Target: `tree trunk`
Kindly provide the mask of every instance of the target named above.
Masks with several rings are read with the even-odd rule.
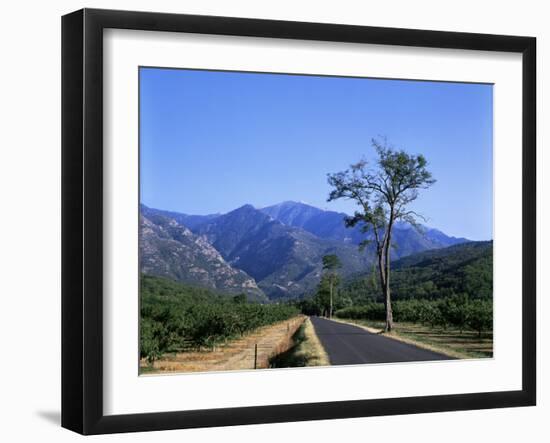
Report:
[[[378,253],[378,265],[379,269],[380,281],[383,303],[384,301],[384,308],[386,309],[386,304],[385,283],[386,279],[385,275],[385,271],[382,248],[381,248]]]
[[[386,321],[385,328],[385,332],[390,332],[393,328],[393,314],[391,300],[391,295],[389,285],[389,281],[387,278],[386,283],[384,290],[385,294]]]
[[[330,283],[330,298],[329,307],[330,305],[329,314],[329,318],[332,318],[333,304],[333,283],[331,278]]]
[[[390,281],[390,260],[391,238],[391,232],[393,224],[393,209],[391,210],[392,214],[388,224],[388,229],[386,241],[384,245],[385,265],[384,299],[385,300],[386,316],[386,320],[385,331],[390,332],[393,327],[393,316],[391,300]]]

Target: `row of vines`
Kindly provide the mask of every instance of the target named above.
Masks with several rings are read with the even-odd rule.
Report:
[[[392,307],[394,321],[403,322],[421,323],[432,327],[439,326],[445,328],[452,326],[461,330],[468,329],[477,331],[479,336],[484,332],[492,330],[493,322],[493,312],[492,299],[472,299],[465,295],[457,295],[437,300],[427,300],[423,299],[403,300],[393,302]],[[385,308],[383,303],[372,302],[361,306],[348,307],[336,311],[335,315],[340,318],[360,320],[385,321]]]
[[[233,297],[218,295],[208,290],[184,285],[160,278],[143,275],[141,281],[140,356],[151,363],[166,353],[211,348],[228,340],[239,337],[260,327],[288,319],[300,313],[297,308],[289,305],[248,303],[243,295]]]

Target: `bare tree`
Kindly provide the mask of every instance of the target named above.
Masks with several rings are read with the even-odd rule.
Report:
[[[409,223],[419,230],[418,218],[424,220],[424,217],[409,209],[409,204],[418,198],[419,190],[429,188],[435,181],[427,168],[427,161],[423,155],[411,155],[402,150],[396,150],[387,144],[386,140],[373,139],[372,144],[378,155],[375,167],[371,168],[366,160],[361,160],[344,171],[328,175],[328,182],[332,187],[328,201],[344,198],[354,200],[360,209],[352,216],[345,219],[346,227],[360,226],[363,232],[370,235],[359,247],[364,248],[369,242],[374,242],[378,261],[378,270],[386,314],[385,331],[391,331],[393,324],[390,284],[390,250],[392,246],[392,230],[396,221],[401,220]]]

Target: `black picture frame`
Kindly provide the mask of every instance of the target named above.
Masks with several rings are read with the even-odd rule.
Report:
[[[525,37],[402,29],[206,16],[83,9],[64,16],[62,20],[62,426],[82,434],[95,434],[343,418],[536,405],[536,75],[536,38]],[[522,389],[515,391],[377,399],[300,404],[291,404],[107,416],[103,412],[102,272],[103,260],[102,198],[103,124],[103,30],[108,28],[293,39],[509,52],[522,54],[523,73],[522,122],[523,187],[522,216]]]

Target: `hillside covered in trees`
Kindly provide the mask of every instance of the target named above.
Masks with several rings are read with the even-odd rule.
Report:
[[[485,242],[469,242],[445,248],[426,251],[403,258],[393,263],[391,276],[392,298],[396,300],[421,299],[440,299],[456,294],[464,294],[473,299],[492,299],[493,283],[493,241]],[[376,301],[382,301],[379,286],[377,282],[377,271],[374,266],[371,271],[346,281],[340,290],[340,303],[341,307],[366,303]]]

